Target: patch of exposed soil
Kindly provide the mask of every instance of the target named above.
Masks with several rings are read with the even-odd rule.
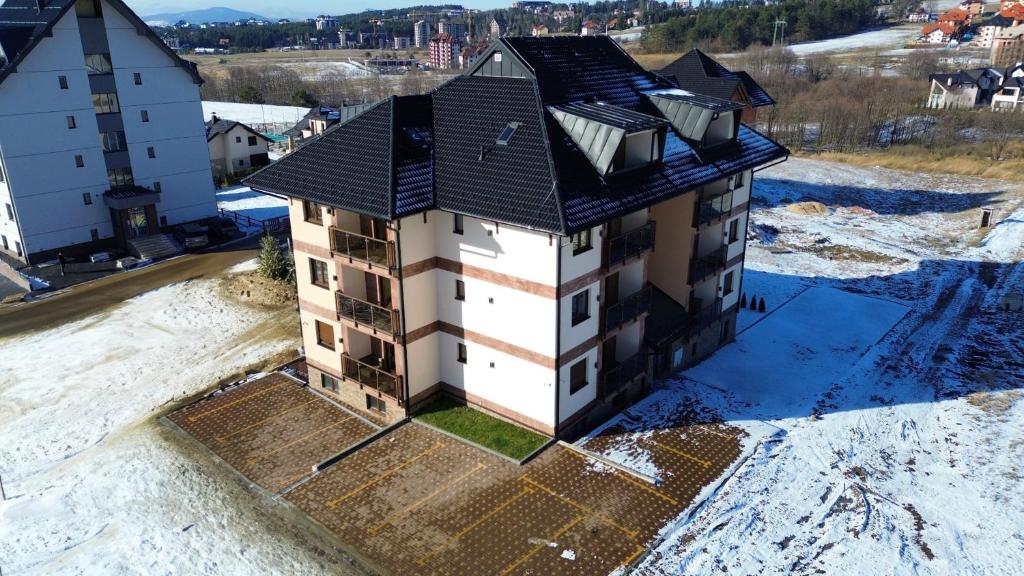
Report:
[[[803,201],[790,204],[785,208],[786,210],[797,214],[810,215],[826,216],[830,214],[829,208],[823,203],[815,201]]]
[[[268,279],[255,272],[246,272],[228,275],[222,278],[219,288],[225,297],[234,301],[254,306],[275,308],[297,302],[296,288],[291,282]]]

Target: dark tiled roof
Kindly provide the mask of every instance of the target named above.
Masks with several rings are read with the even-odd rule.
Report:
[[[742,86],[750,101],[751,106],[758,107],[774,104],[774,100],[745,72],[732,72],[699,50],[693,49],[661,70],[659,73],[675,82],[680,88],[720,99],[731,100],[740,86]]]
[[[254,188],[283,195],[304,198],[320,203],[344,208],[374,217],[392,219],[417,212],[430,206],[432,181],[430,97],[424,95],[386,99],[327,131],[314,141],[246,179],[246,183]]]
[[[646,70],[624,52],[617,43],[603,36],[587,37],[559,36],[555,37],[504,37],[499,41],[508,46],[526,62],[536,77],[544,103],[548,105],[582,101],[599,101],[634,109],[639,103],[641,91],[672,87],[667,81]]]
[[[661,127],[668,123],[643,93],[676,88],[655,75],[643,70],[607,37],[502,38],[494,47],[517,59],[530,77],[518,78],[474,75],[475,69],[444,84],[429,95],[391,99],[334,128],[306,146],[247,179],[252,187],[277,194],[304,198],[377,217],[394,218],[433,208],[564,235],[610,220],[728,176],[785,157],[789,151],[747,127],[741,127],[736,142],[699,152],[669,127],[662,162],[602,176],[549,110],[564,107],[625,125],[633,123]],[[509,126],[517,127],[507,146],[496,141]]]
[[[208,141],[219,135],[229,133],[235,126],[240,126],[248,132],[270,142],[272,141],[261,133],[257,132],[247,125],[237,121],[220,118],[215,120],[211,119],[205,123],[206,135]]]
[[[553,106],[549,108],[614,127],[623,129],[628,132],[648,130],[669,124],[664,118],[657,117],[612,105],[598,102],[596,103],[575,103]]]
[[[740,109],[744,107],[743,103],[731,101],[694,93],[684,94],[678,92],[672,92],[667,91],[661,92],[647,93],[656,97],[695,105],[710,110],[718,112]]]
[[[15,70],[17,66],[43,38],[52,35],[52,29],[68,10],[73,8],[76,0],[43,0],[44,7],[39,11],[36,0],[5,0],[0,7],[0,45],[6,57],[6,62],[0,61],[0,84]],[[121,0],[108,0],[110,6],[136,27],[139,34],[147,37],[153,42],[179,66],[189,72],[196,84],[201,84],[202,80],[194,63],[182,59],[172,50]]]

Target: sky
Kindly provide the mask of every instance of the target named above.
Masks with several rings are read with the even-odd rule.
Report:
[[[142,16],[153,14],[194,10],[215,7],[225,7],[259,14],[266,17],[305,17],[325,13],[334,15],[358,12],[372,8],[400,8],[413,5],[424,5],[434,3],[461,3],[457,0],[449,2],[432,2],[428,0],[126,0],[127,4],[138,14]],[[463,0],[461,4],[470,8],[489,9],[510,6],[512,0]]]

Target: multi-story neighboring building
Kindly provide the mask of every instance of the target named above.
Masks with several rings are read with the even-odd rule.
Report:
[[[458,21],[443,19],[441,19],[438,24],[438,34],[450,34],[455,39],[461,42],[466,36],[467,29],[465,21]]]
[[[1009,67],[1019,63],[1024,62],[1024,24],[1007,28],[996,34],[992,42],[991,55],[991,61],[993,66],[998,67]]]
[[[395,36],[393,39],[393,46],[395,50],[405,50],[409,49],[412,45],[410,38],[407,36]]]
[[[311,384],[382,420],[398,420],[435,393],[443,392],[547,434],[564,435],[588,425],[646,392],[652,371],[667,371],[692,363],[734,337],[744,258],[752,169],[785,158],[789,151],[740,123],[742,104],[687,92],[641,67],[608,37],[505,38],[495,43],[469,71],[428,94],[386,99],[246,180],[253,188],[289,198],[302,330]]]
[[[437,35],[429,40],[429,52],[430,64],[432,68],[439,69],[451,68],[458,66],[459,58],[462,48],[461,40],[446,32]]]
[[[317,31],[328,31],[337,29],[339,25],[339,21],[332,16],[320,15],[315,18],[315,27]]]
[[[489,37],[492,39],[496,39],[502,36],[506,33],[507,27],[505,20],[499,17],[494,17],[489,24]]]
[[[418,48],[425,48],[431,36],[430,33],[430,24],[424,20],[419,20],[414,25],[414,45]]]
[[[127,250],[132,239],[157,233],[163,227],[216,214],[216,207],[199,91],[201,80],[195,65],[179,58],[120,0],[6,0],[0,8],[0,176],[0,247],[12,256],[35,263],[51,258],[61,249],[70,255],[118,246]]]

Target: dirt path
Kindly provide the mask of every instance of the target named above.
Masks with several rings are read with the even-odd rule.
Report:
[[[257,255],[252,242],[247,242],[222,251],[206,253],[189,254],[137,271],[126,274],[116,274],[73,288],[66,292],[46,299],[0,310],[0,339],[75,320],[149,291],[174,283],[215,274]]]

